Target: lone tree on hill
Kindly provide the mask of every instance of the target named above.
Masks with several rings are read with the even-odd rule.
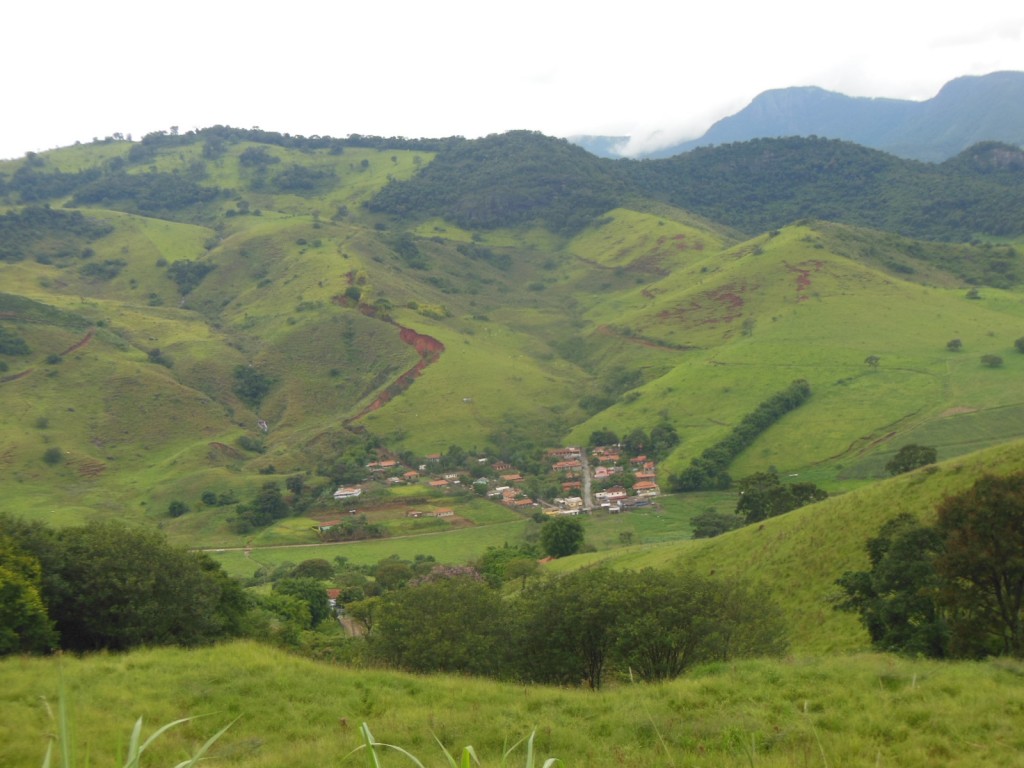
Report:
[[[901,474],[935,462],[937,458],[936,448],[914,444],[909,444],[902,447],[885,466],[886,471],[891,475]]]
[[[1002,367],[1003,359],[999,356],[990,354],[986,354],[981,357],[981,363],[986,366],[992,368]]]
[[[1024,655],[1024,508],[1024,472],[1004,477],[984,474],[969,490],[946,499],[937,509],[937,529],[944,541],[944,548],[935,565],[946,586],[945,592],[960,626],[954,629],[955,641],[972,655],[975,648],[984,651],[987,639],[994,638],[1001,647],[998,652],[1020,657]]]
[[[961,340],[958,337],[947,342],[946,346],[947,350],[952,351],[960,351],[963,345]]]
[[[584,536],[584,529],[579,520],[568,516],[562,516],[544,524],[541,528],[540,535],[541,546],[549,556],[558,558],[574,554],[580,550]]]

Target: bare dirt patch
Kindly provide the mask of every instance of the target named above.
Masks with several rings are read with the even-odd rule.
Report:
[[[957,415],[978,412],[977,408],[965,406],[955,406],[957,407],[952,407],[942,412],[939,416],[941,418]]]

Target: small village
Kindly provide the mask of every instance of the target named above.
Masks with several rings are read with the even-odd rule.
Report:
[[[426,454],[416,466],[410,466],[397,457],[382,457],[366,464],[367,478],[362,483],[341,486],[332,494],[335,501],[351,506],[371,491],[379,488],[417,486],[447,495],[471,493],[525,513],[551,516],[589,514],[597,511],[615,514],[650,506],[659,495],[656,462],[643,454],[631,456],[618,444],[585,448],[571,446],[547,449],[543,476],[526,475],[508,462],[484,457],[467,457],[460,466],[453,466],[443,453]],[[437,518],[454,517],[455,511],[448,507],[434,507],[429,509],[410,509],[405,515],[411,518],[430,517]],[[325,520],[316,527],[320,533],[340,524],[341,520]]]

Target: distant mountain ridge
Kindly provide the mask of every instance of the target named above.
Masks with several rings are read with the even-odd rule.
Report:
[[[713,124],[703,136],[647,154],[647,158],[666,158],[700,147],[765,138],[808,136],[845,140],[908,159],[939,163],[982,141],[996,141],[1017,145],[1024,145],[1024,72],[1004,71],[981,76],[965,76],[950,81],[931,99],[922,102],[882,98],[852,97],[813,86],[775,89],[761,93],[744,109]],[[590,151],[606,157],[625,142],[600,141],[600,137],[587,137],[577,143]]]

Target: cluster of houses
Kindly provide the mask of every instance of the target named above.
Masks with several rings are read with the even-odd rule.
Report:
[[[440,454],[428,454],[416,469],[408,468],[395,459],[383,459],[369,463],[366,468],[371,478],[388,485],[423,484],[436,489],[452,487],[482,486],[487,497],[516,509],[543,507],[548,514],[577,514],[599,508],[617,512],[649,504],[660,492],[656,479],[656,463],[645,456],[625,456],[619,446],[603,446],[592,449],[588,456],[580,447],[563,447],[549,450],[550,472],[558,477],[563,495],[548,505],[531,498],[521,489],[525,479],[514,467],[502,461],[491,463],[489,476],[472,480],[472,475],[464,469],[443,471],[436,466],[442,458]],[[363,491],[360,486],[341,486],[334,492],[334,499],[341,501],[357,499]],[[477,458],[478,463],[487,464],[487,458]],[[419,516],[429,513],[409,513]]]

